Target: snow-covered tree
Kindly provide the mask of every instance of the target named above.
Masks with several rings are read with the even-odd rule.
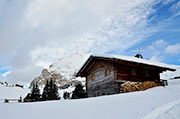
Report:
[[[40,101],[41,97],[40,91],[39,87],[37,83],[36,83],[34,84],[33,85],[33,86],[31,90],[31,93],[28,93],[26,97],[24,98],[24,102],[29,102]]]
[[[60,99],[58,91],[58,89],[57,85],[56,85],[54,80],[52,79],[49,81],[47,81],[43,91],[42,98],[42,100],[59,100]]]
[[[34,86],[33,87],[31,91],[31,95],[32,99],[34,99],[36,101],[40,101],[41,96],[39,87],[37,83],[32,85]]]
[[[84,90],[82,85],[80,84],[78,84],[75,88],[74,92],[73,90],[72,99],[74,99],[85,98],[86,97],[86,93],[85,90]]]
[[[47,79],[45,86],[43,90],[42,96],[42,100],[45,101],[45,100],[49,100],[49,99],[50,85],[48,80]]]

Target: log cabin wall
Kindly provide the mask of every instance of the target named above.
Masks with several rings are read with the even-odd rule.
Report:
[[[114,67],[112,63],[108,63],[107,61],[97,60],[96,60],[91,68],[89,69],[88,74],[86,78],[86,86],[88,97],[93,97],[103,95],[111,94],[115,93],[115,87],[114,89],[115,85],[114,87],[115,82],[114,77]]]
[[[151,81],[159,81],[160,79],[160,75],[159,77],[160,72],[157,68],[149,67],[145,67],[140,65],[136,65],[132,66],[134,65],[122,64],[115,64],[114,68],[115,66],[116,78],[114,79],[119,80],[132,81],[136,82]]]

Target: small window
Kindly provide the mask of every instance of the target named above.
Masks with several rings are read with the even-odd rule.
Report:
[[[93,73],[92,78],[92,80],[95,80],[95,75]]]
[[[131,70],[131,75],[136,76],[136,71],[133,67]]]
[[[111,70],[107,69],[105,71],[105,76],[106,76],[110,75],[110,71]]]

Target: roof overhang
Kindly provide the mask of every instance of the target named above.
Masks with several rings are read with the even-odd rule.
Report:
[[[116,62],[123,62],[130,63],[136,65],[143,65],[149,67],[155,67],[161,70],[162,71],[168,71],[166,70],[172,71],[176,71],[176,69],[171,67],[171,65],[168,65],[163,63],[157,62],[153,64],[151,61],[137,58],[135,57],[122,56],[122,58],[118,58],[110,55],[100,56],[102,55],[90,55],[90,56],[87,60],[82,66],[76,74],[76,77],[80,76],[81,77],[85,77],[86,75],[86,70],[91,66],[92,62],[96,59],[109,61]],[[131,60],[130,60],[127,58],[131,58]]]

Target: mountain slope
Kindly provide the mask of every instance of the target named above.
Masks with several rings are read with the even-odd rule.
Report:
[[[75,53],[68,56],[62,58],[55,62],[50,65],[49,69],[45,69],[41,72],[40,76],[36,77],[31,83],[31,87],[32,85],[32,83],[37,83],[41,86],[43,86],[45,83],[47,79],[48,81],[51,77],[56,80],[56,83],[60,86],[66,85],[67,84],[71,85],[78,82],[80,80],[82,83],[84,80],[84,78],[76,78],[74,75],[82,65],[87,59],[89,56],[89,54]]]

